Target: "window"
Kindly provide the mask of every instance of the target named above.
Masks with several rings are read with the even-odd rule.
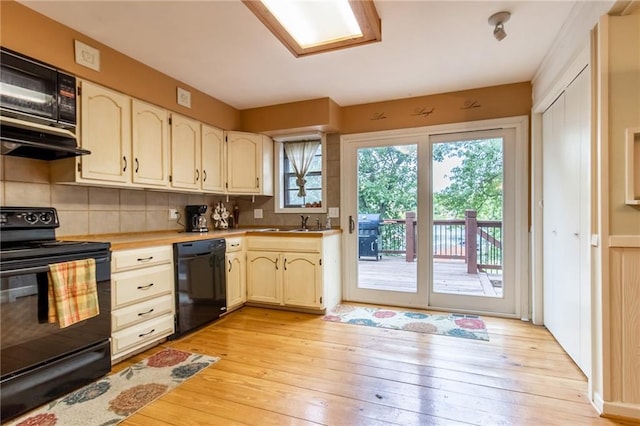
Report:
[[[276,191],[276,202],[275,211],[281,213],[326,213],[325,198],[325,187],[326,177],[324,172],[326,161],[324,136],[319,134],[311,135],[300,135],[275,138],[276,146],[276,173],[277,178]],[[290,144],[303,143],[316,140],[320,143],[312,157],[306,174],[304,178],[304,194],[301,195],[295,168],[285,149],[285,143]]]

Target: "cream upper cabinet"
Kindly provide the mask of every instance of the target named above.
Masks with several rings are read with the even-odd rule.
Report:
[[[80,143],[83,148],[91,151],[91,155],[85,155],[79,159],[79,171],[81,179],[86,179],[124,183],[129,182],[132,163],[131,155],[130,98],[122,94],[96,85],[86,81],[81,81],[79,93],[80,113]]]
[[[167,110],[138,100],[132,99],[132,156],[133,160],[132,179],[134,183],[152,186],[167,187],[169,182],[169,147],[168,114]]]
[[[201,165],[201,130],[199,122],[176,114],[172,114],[171,121],[171,186],[175,188],[191,189],[198,190],[200,187],[201,175],[200,163]]]
[[[227,149],[227,176],[226,189],[229,194],[250,194],[273,195],[273,141],[268,137],[263,135],[251,133],[230,131],[225,134]]]
[[[224,159],[224,131],[219,129],[202,123],[201,134],[201,166],[202,172],[201,187],[203,191],[223,193],[225,190],[225,181],[226,165]]]

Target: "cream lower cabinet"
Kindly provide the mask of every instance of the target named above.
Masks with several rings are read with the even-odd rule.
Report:
[[[159,246],[148,248],[114,251],[112,257],[112,344],[112,360],[116,362],[158,343],[173,333],[175,328],[174,319],[175,314],[173,254],[173,246]]]
[[[242,306],[246,301],[246,251],[245,251],[242,238],[226,238],[226,253],[225,257],[226,271],[226,284],[227,312]]]
[[[247,257],[247,303],[276,305],[322,311],[335,305],[340,302],[341,294],[340,267],[340,248],[339,235],[324,236],[320,233],[302,237],[292,237],[288,236],[276,237],[249,236]]]

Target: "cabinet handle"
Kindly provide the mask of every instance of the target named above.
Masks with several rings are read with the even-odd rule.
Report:
[[[231,260],[228,260],[229,265],[229,269],[228,272],[231,272],[232,268],[232,264]]]
[[[206,182],[207,177],[206,170],[203,170],[203,182]]]
[[[138,173],[139,167],[139,162],[137,158],[134,159],[135,165],[135,173]]]
[[[146,333],[139,334],[140,339],[141,338],[149,335],[155,332],[155,329],[152,329],[152,330]]]
[[[257,177],[256,180],[256,188],[259,188],[260,187],[259,182],[259,177]]]
[[[125,172],[127,168],[127,161],[126,156],[123,156],[123,160],[124,164],[123,168],[123,172]]]
[[[154,308],[151,308],[151,309],[145,312],[138,313],[138,316],[142,316],[147,315],[153,312],[154,312]]]
[[[140,262],[147,262],[153,259],[153,256],[150,256],[146,258],[137,258],[137,261]]]
[[[285,257],[283,267],[286,272],[287,268],[286,266],[287,264],[287,259]]]
[[[154,284],[155,283],[150,283],[150,284],[143,286],[138,286],[137,289],[142,290],[147,290],[151,288]]]
[[[200,173],[199,175],[199,171],[200,170],[196,169],[196,181],[200,180],[199,179]]]
[[[355,227],[355,223],[353,219],[353,216],[349,216],[349,232],[351,235],[354,231]]]
[[[280,259],[276,258],[275,263],[275,269],[277,270],[279,269],[278,264],[279,260]]]

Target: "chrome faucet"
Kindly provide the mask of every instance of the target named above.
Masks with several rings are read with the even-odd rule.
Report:
[[[301,221],[302,219],[301,225],[301,229],[306,230],[307,228],[307,222],[309,218],[309,216],[307,216],[301,215]]]

